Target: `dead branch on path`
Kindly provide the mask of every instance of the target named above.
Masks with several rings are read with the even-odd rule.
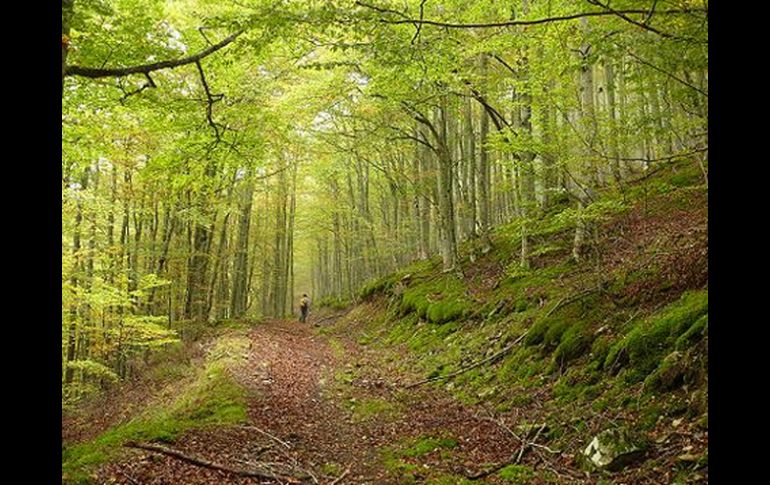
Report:
[[[178,450],[157,444],[149,443],[127,442],[123,446],[157,452],[181,460],[194,465],[212,469],[224,471],[239,476],[259,478],[298,484],[302,483],[302,479],[296,477],[276,474],[269,471],[256,469],[247,470],[235,468],[215,463],[201,458],[186,454]]]
[[[431,377],[405,386],[406,389],[412,388],[427,383],[451,378],[488,363],[495,361],[513,349],[517,344],[521,342],[528,332],[528,330],[523,333],[513,342],[498,352],[489,357],[477,362],[464,367],[452,373],[442,376]]]

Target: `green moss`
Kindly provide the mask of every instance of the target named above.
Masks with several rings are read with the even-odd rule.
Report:
[[[545,335],[550,327],[551,321],[547,319],[542,319],[533,324],[524,340],[525,345],[537,345],[543,342]]]
[[[543,338],[543,343],[548,349],[556,346],[560,343],[562,335],[567,331],[570,326],[570,321],[561,318],[552,320]]]
[[[514,308],[516,312],[522,312],[527,310],[529,306],[529,301],[525,298],[518,298],[514,304]]]
[[[453,449],[457,447],[458,443],[456,439],[444,437],[423,436],[413,440],[408,446],[401,451],[401,456],[412,457],[418,457],[443,449]]]
[[[674,345],[679,337],[684,334],[708,312],[708,292],[704,290],[685,292],[680,299],[635,325],[627,335],[613,346],[608,353],[604,364],[605,368],[618,369],[628,365],[637,372],[627,374],[634,380],[641,380],[656,368],[662,359]]]
[[[685,350],[693,345],[703,338],[707,334],[708,326],[708,313],[699,318],[696,322],[692,324],[688,330],[678,337],[675,346],[677,350]]]
[[[379,420],[391,420],[398,416],[398,407],[394,404],[386,400],[374,398],[355,400],[348,401],[352,408],[353,418],[354,422],[362,422],[376,419]]]
[[[606,336],[601,336],[593,341],[590,351],[590,357],[589,370],[593,371],[602,369],[606,358],[612,346],[612,342],[610,338]]]
[[[340,360],[344,358],[346,354],[344,347],[340,341],[335,338],[329,338],[329,345],[333,354],[335,358],[340,359]]]
[[[470,315],[473,304],[465,295],[465,285],[458,277],[452,274],[445,274],[430,280],[414,282],[403,293],[399,310],[402,315],[412,312],[422,318],[434,323],[443,323],[461,319]]]
[[[692,166],[686,166],[682,168],[668,178],[668,182],[675,187],[684,187],[697,185],[703,182],[703,176],[699,169]]]
[[[534,476],[534,471],[529,466],[512,464],[501,469],[498,473],[498,475],[501,479],[511,483],[516,483],[521,484],[528,483]]]
[[[339,464],[334,462],[327,462],[322,465],[321,469],[322,473],[328,476],[333,476],[335,477],[340,475],[344,471],[343,467]]]
[[[351,299],[340,297],[329,296],[321,299],[316,302],[316,306],[319,308],[329,308],[333,310],[344,310],[351,306],[354,303]]]
[[[430,478],[424,483],[431,485],[472,485],[477,483],[477,482],[470,480],[463,476],[459,475],[451,475],[447,474],[445,475],[440,475],[436,477]]]
[[[566,363],[581,356],[590,349],[594,336],[590,325],[585,322],[577,322],[569,327],[561,336],[560,342],[553,355],[556,362],[561,365]]]

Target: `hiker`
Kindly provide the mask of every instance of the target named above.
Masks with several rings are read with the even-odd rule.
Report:
[[[300,312],[300,316],[299,321],[303,323],[306,321],[307,316],[309,312],[310,300],[307,294],[303,294],[299,304]]]

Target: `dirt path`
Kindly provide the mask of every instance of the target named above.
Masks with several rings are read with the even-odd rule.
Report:
[[[441,391],[427,386],[404,392],[393,384],[405,377],[393,374],[395,368],[380,356],[341,335],[322,335],[317,329],[291,321],[273,321],[256,327],[250,332],[251,346],[247,364],[237,370],[235,378],[254,393],[248,405],[249,422],[246,426],[193,431],[185,434],[173,444],[174,449],[231,467],[246,468],[255,463],[273,463],[274,471],[303,470],[311,476],[304,483],[331,483],[347,470],[344,478],[336,483],[424,483],[430,479],[444,480],[433,483],[458,483],[463,477],[480,471],[483,465],[508,460],[519,444],[498,425],[452,400]],[[103,468],[99,477],[105,483],[180,484],[271,483],[189,464],[175,458],[137,450],[128,459]]]

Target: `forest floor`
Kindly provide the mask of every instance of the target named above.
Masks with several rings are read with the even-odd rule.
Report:
[[[404,390],[399,383],[412,382],[417,376],[394,375],[396,355],[385,358],[342,335],[324,332],[327,328],[283,320],[274,320],[255,326],[249,333],[251,343],[247,360],[232,371],[237,382],[249,389],[248,419],[246,424],[198,429],[185,433],[169,447],[188,455],[232,468],[249,469],[256,466],[288,477],[306,475],[302,483],[405,483],[401,472],[408,472],[409,482],[460,483],[481,470],[483,465],[506,462],[518,451],[519,443],[484,411],[460,404],[441,389],[425,386]],[[150,451],[132,449],[120,459],[102,467],[98,473],[98,483],[144,484],[273,483],[269,480],[247,477],[188,463],[181,459]]]

